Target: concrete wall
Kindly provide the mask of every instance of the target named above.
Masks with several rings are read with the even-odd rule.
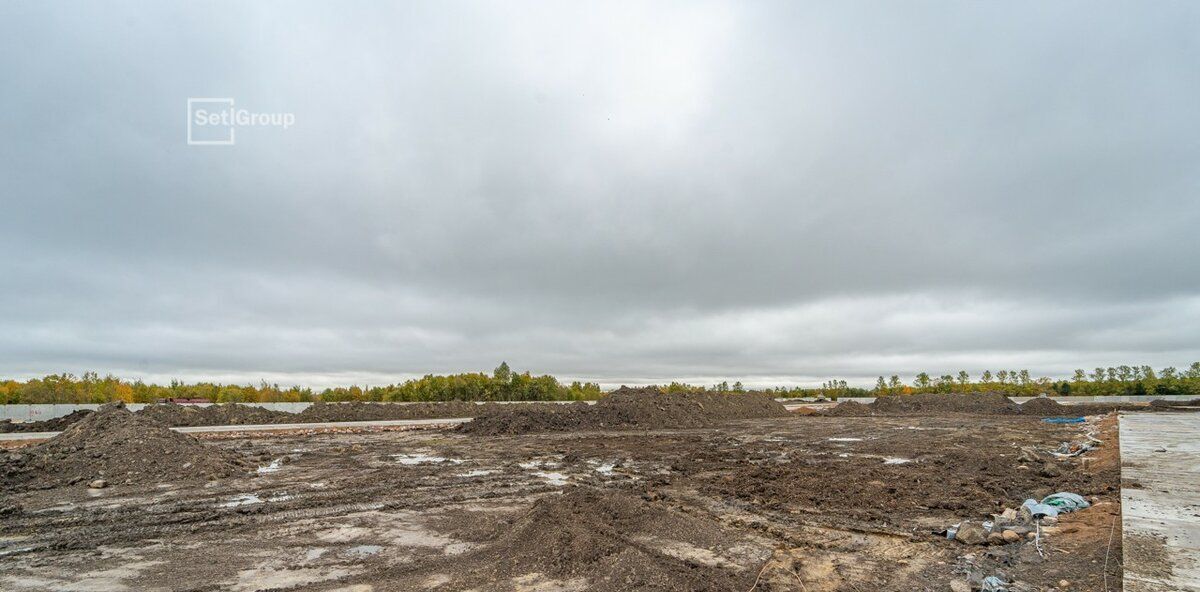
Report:
[[[95,410],[101,405],[95,404],[9,404],[0,406],[0,420],[9,419],[15,422],[21,422],[40,421],[68,415],[72,412],[81,409]],[[294,403],[280,402],[278,403],[245,403],[248,405],[252,405],[274,410],[298,413],[308,407],[312,403]],[[134,412],[146,406],[145,404],[127,404],[128,408]],[[210,404],[193,404],[202,407]]]

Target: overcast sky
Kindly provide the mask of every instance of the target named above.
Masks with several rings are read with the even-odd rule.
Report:
[[[92,370],[129,377],[299,384],[379,384],[425,373],[488,370],[498,364],[604,383],[737,379],[753,384],[814,384],[835,376],[863,384],[883,375],[1029,368],[1037,376],[1121,363],[1183,366],[1200,359],[1200,6],[1186,2],[730,2],[726,3],[324,2],[2,2],[0,21],[0,375],[14,377]],[[188,97],[229,97],[249,112],[294,113],[293,127],[238,127],[234,146],[188,146]]]

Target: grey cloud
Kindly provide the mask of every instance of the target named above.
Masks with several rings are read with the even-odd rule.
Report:
[[[706,3],[604,4],[282,3],[194,5],[171,2],[156,5],[8,4],[0,9],[0,72],[9,84],[0,99],[1,269],[10,287],[0,295],[0,374],[31,375],[64,369],[247,379],[273,375],[318,385],[355,377],[383,380],[422,372],[485,369],[504,358],[522,367],[611,382],[740,376],[763,383],[818,382],[826,377],[1005,365],[1052,373],[1116,362],[1186,364],[1200,351],[1198,307],[1200,120],[1192,106],[1200,88],[1195,37],[1200,11],[1195,6],[1058,3],[1053,5]],[[235,148],[188,147],[183,143],[185,98],[229,95],[251,110],[296,112],[296,128],[242,130]]]

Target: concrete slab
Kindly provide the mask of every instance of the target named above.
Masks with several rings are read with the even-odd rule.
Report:
[[[1121,413],[1120,421],[1124,587],[1125,592],[1200,591],[1200,413]]]

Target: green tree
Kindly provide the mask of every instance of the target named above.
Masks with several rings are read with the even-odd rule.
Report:
[[[497,381],[503,383],[507,383],[511,381],[512,377],[512,371],[506,361],[503,361],[498,367],[494,369],[493,378]]]

